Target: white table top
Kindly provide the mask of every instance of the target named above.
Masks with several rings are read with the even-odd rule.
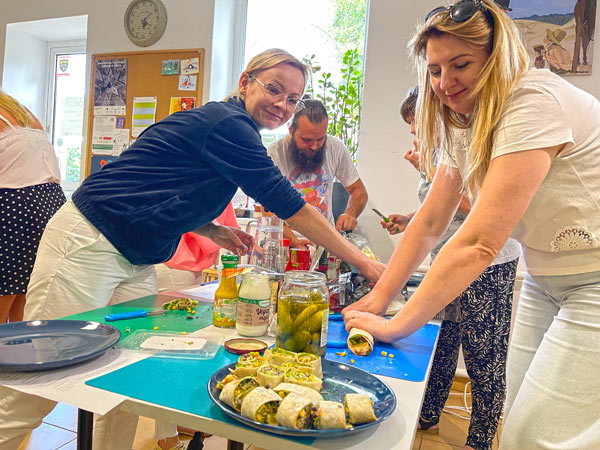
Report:
[[[414,382],[388,377],[378,377],[388,384],[397,397],[397,407],[393,414],[379,425],[363,432],[351,434],[347,437],[328,439],[318,439],[310,446],[286,439],[274,434],[262,432],[243,425],[234,425],[226,423],[113,393],[86,385],[85,381],[99,376],[103,366],[112,367],[107,372],[116,369],[119,362],[117,355],[108,353],[100,358],[76,366],[76,375],[72,374],[74,368],[66,367],[45,375],[36,372],[20,373],[0,372],[0,384],[25,392],[74,406],[92,412],[103,414],[115,407],[124,411],[172,423],[228,438],[228,439],[269,449],[306,449],[311,448],[334,449],[411,449],[415,434],[421,405],[426,387],[426,381]],[[189,335],[200,335],[204,333],[216,333],[231,337],[236,336],[235,330],[221,329],[210,326]],[[262,340],[272,343],[273,339],[265,336]],[[72,377],[68,383],[63,382],[68,375]],[[427,370],[427,380],[431,366],[431,360]]]

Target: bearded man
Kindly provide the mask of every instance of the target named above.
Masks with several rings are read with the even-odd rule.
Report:
[[[368,195],[365,187],[359,176],[348,150],[338,138],[327,135],[328,117],[325,107],[318,99],[304,100],[305,108],[296,113],[289,128],[289,135],[274,143],[268,150],[268,154],[283,173],[303,196],[306,202],[312,205],[333,224],[332,201],[334,180],[339,180],[349,194],[348,204],[344,212],[339,215],[335,224],[337,230],[351,231],[357,226],[357,219],[367,203]],[[306,248],[310,241],[299,238],[286,228],[283,235],[290,240],[291,247]]]

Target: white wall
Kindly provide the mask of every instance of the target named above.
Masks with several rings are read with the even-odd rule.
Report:
[[[376,254],[386,262],[399,238],[391,238],[380,228],[379,219],[369,210],[372,206],[386,214],[411,212],[419,205],[416,193],[418,174],[403,158],[404,152],[411,147],[412,141],[408,126],[404,123],[399,113],[399,106],[406,93],[416,82],[416,76],[411,69],[408,58],[407,44],[418,22],[422,23],[423,19],[429,11],[443,3],[439,0],[422,0],[418,2],[391,0],[371,0],[368,20],[363,113],[360,140],[359,172],[368,189],[369,201],[368,209],[360,216],[358,232],[366,235]],[[600,98],[600,63],[596,63],[591,76],[576,76],[567,78],[572,83]],[[593,61],[600,61],[600,44],[598,40],[600,32],[596,30]]]
[[[209,97],[210,84],[209,80],[213,29],[214,0],[164,0],[168,15],[168,23],[165,33],[157,43],[147,48],[139,48],[128,40],[123,27],[123,15],[129,3],[125,0],[105,0],[101,1],[89,0],[21,0],[17,1],[3,1],[0,17],[0,81],[1,79],[5,56],[6,24],[53,18],[88,15],[87,54],[149,50],[159,50],[184,48],[206,48],[203,92],[203,100],[206,101]]]
[[[6,32],[6,52],[3,66],[4,82],[0,84],[5,91],[16,98],[27,107],[38,117],[42,117],[41,113],[45,110],[46,96],[45,92],[47,72],[47,43],[29,34],[9,26]]]

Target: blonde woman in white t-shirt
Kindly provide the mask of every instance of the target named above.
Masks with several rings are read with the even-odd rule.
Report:
[[[520,295],[507,365],[507,392],[500,449],[600,449],[600,425],[598,377],[600,373],[600,179],[597,174],[600,157],[600,101],[547,70],[529,69],[527,55],[512,20],[490,0],[463,0],[452,6],[433,9],[410,43],[420,78],[416,120],[427,170],[433,173],[433,145],[436,136],[442,136],[441,148],[454,150],[443,155],[427,198],[410,223],[385,272],[370,294],[343,311],[347,328],[359,326],[387,343],[410,335],[456,297],[492,262],[510,235],[520,242],[527,271]],[[378,317],[444,231],[457,208],[464,188],[474,200],[472,210],[460,229],[442,249],[422,283],[403,310],[390,321]],[[462,128],[470,137],[467,145],[453,145],[451,128]]]

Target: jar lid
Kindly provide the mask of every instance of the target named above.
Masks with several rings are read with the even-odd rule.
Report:
[[[326,277],[324,273],[313,271],[307,271],[295,270],[286,272],[284,276],[285,281],[300,283],[311,285],[316,285],[324,283],[326,281]]]

